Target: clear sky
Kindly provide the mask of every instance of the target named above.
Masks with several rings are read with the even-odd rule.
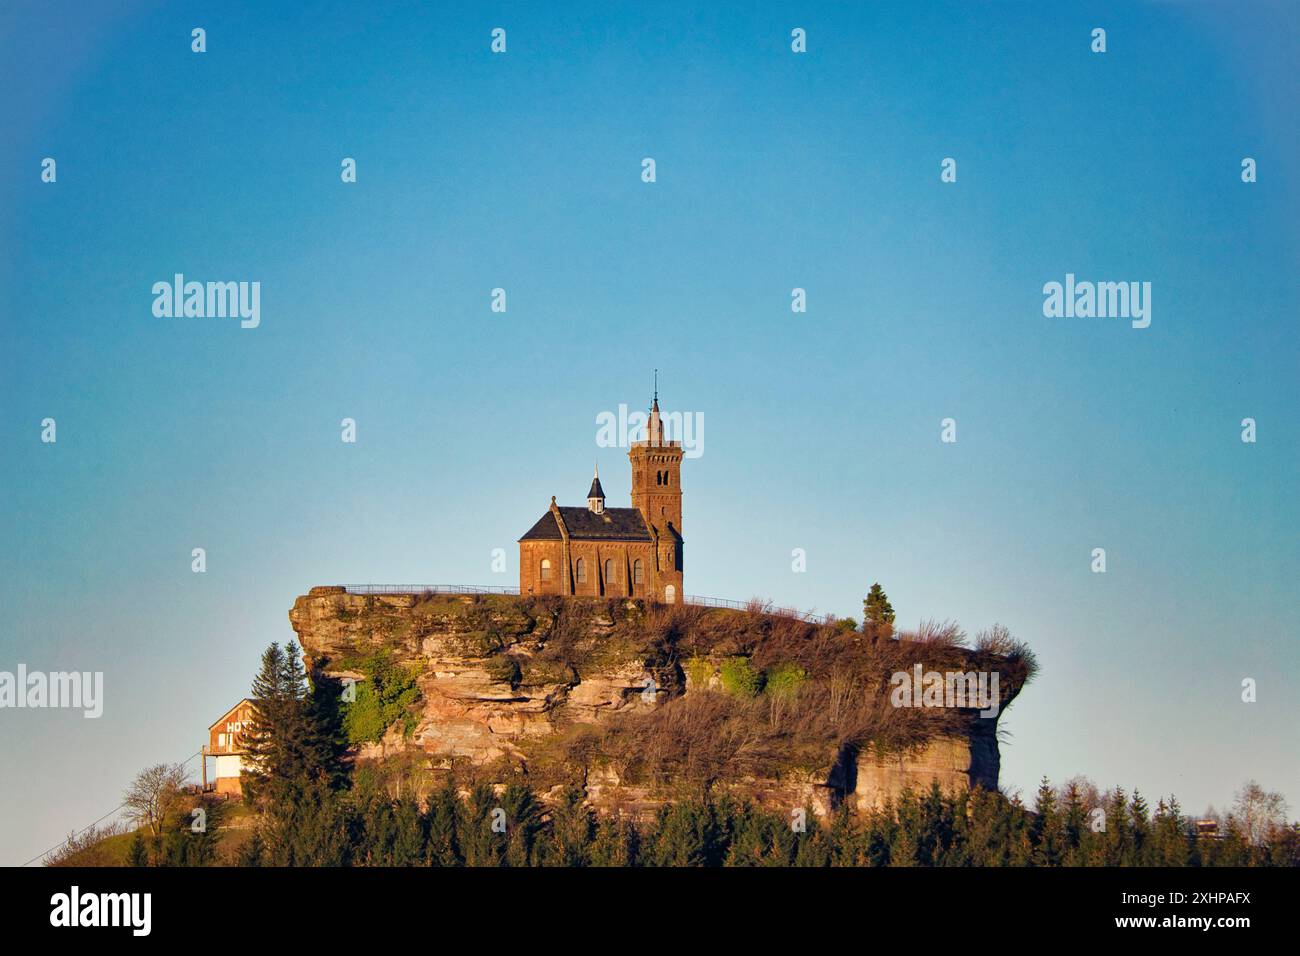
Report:
[[[1296,4],[669,3],[316,5],[222,4],[5,4],[0,27],[0,669],[104,671],[105,714],[0,709],[0,863],[19,863],[113,807],[138,768],[195,754],[209,724],[246,692],[261,648],[293,637],[286,611],[309,586],[342,582],[516,584],[516,541],[550,503],[582,504],[596,458],[611,507],[629,504],[626,453],[595,444],[599,413],[646,406],[657,366],[662,407],[703,416],[704,454],[683,464],[687,592],[857,615],[871,581],[883,583],[904,625],[951,618],[971,632],[1000,621],[1037,651],[1042,672],[1003,718],[1003,785],[1029,793],[1043,774],[1178,796],[1189,811],[1222,804],[1250,776],[1299,805],[1296,581],[1300,580],[1297,309]],[[261,282],[261,323],[154,317],[151,286],[179,272],[193,279]],[[1152,283],[1152,322],[1043,316],[1043,288],[1066,277]],[[191,53],[191,28],[207,29],[207,53]],[[1107,29],[1107,53],[1090,52],[1092,28]],[[356,158],[358,182],[340,182],[342,158]],[[1241,182],[1242,157],[1258,161],[1258,182]],[[792,28],[807,30],[807,54],[790,51]],[[488,51],[496,26],[507,29],[507,53]],[[356,444],[340,441],[342,418],[357,420]],[[956,420],[957,443],[940,442],[941,419]],[[794,287],[807,289],[807,313],[790,311]],[[194,547],[207,549],[207,573],[191,573]],[[943,158],[957,160],[957,182],[939,181]],[[1258,442],[1240,441],[1244,417],[1257,420]],[[57,160],[57,182],[41,182],[42,158]],[[57,420],[57,443],[41,443],[44,418]],[[507,313],[489,309],[495,287],[507,290]],[[507,551],[506,573],[491,572],[492,548]],[[1258,681],[1258,702],[1240,701],[1246,677]],[[657,182],[641,181],[643,157],[655,158]],[[792,572],[792,549],[806,549],[807,572]]]

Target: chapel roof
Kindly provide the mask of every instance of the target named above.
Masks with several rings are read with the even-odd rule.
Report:
[[[600,514],[593,513],[586,507],[557,506],[571,539],[596,540],[651,541],[652,537],[640,511],[635,508],[607,508]],[[562,536],[554,514],[549,509],[520,540],[560,540]]]

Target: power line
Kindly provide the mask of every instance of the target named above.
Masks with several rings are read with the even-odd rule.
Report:
[[[104,820],[117,813],[128,805],[125,801],[117,807],[110,811],[80,830],[75,830],[65,839],[20,865],[20,867],[24,867],[44,857],[63,846],[77,836],[91,829]],[[204,752],[200,750],[181,763],[182,767],[191,762],[196,756],[200,756]]]

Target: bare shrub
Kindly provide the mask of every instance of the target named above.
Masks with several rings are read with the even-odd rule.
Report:
[[[92,825],[78,833],[71,833],[62,845],[45,856],[43,862],[45,866],[56,867],[72,866],[85,867],[97,867],[117,865],[121,861],[103,844],[108,838],[127,832],[129,828],[117,821],[101,826]]]

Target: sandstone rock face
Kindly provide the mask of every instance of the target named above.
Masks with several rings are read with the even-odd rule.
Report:
[[[415,755],[438,767],[458,758],[480,765],[504,758],[526,760],[525,746],[575,724],[598,724],[613,715],[648,712],[670,697],[719,689],[716,676],[697,688],[692,679],[646,657],[644,648],[621,643],[613,619],[597,613],[584,623],[584,633],[563,636],[589,649],[582,670],[557,666],[545,648],[561,639],[555,621],[544,612],[526,613],[519,598],[502,596],[361,595],[326,586],[299,597],[288,614],[309,667],[330,677],[361,674],[366,658],[381,653],[418,672],[419,710],[413,731],[394,723],[379,740],[358,747],[359,760]],[[999,763],[995,720],[980,721],[968,735],[939,737],[911,752],[883,757],[867,752],[846,757],[827,752],[824,769],[726,781],[725,786],[775,808],[811,807],[818,814],[828,813],[841,799],[858,808],[876,808],[908,786],[922,790],[937,782],[943,790],[996,789]],[[660,798],[648,789],[623,782],[612,767],[593,768],[586,781],[588,797],[595,806],[616,804],[633,812],[652,809]],[[640,614],[637,602],[627,603],[626,614]]]
[[[517,598],[478,602],[471,596],[427,599],[417,595],[360,595],[325,586],[298,598],[288,615],[309,664],[331,677],[355,674],[349,663],[380,650],[390,652],[397,661],[418,667],[422,710],[418,725],[409,739],[391,729],[379,743],[363,745],[358,755],[363,758],[385,757],[416,747],[434,757],[463,757],[480,764],[505,756],[521,757],[518,740],[554,734],[557,717],[572,722],[595,722],[606,714],[652,704],[645,700],[645,688],[653,675],[639,659],[614,660],[605,668],[585,675],[563,674],[553,681],[530,681],[513,685],[488,667],[499,651],[507,648],[516,659],[527,660],[550,635],[545,630],[520,634],[532,625],[517,609]],[[608,618],[593,619],[591,639],[598,642],[614,625]]]
[[[870,753],[859,755],[856,762],[856,779],[851,798],[858,809],[878,809],[909,786],[915,791],[927,790],[935,782],[945,792],[966,791],[977,785],[989,791],[997,788],[1000,759],[995,734],[980,733],[965,737],[940,737],[919,748],[902,754],[883,756]]]

